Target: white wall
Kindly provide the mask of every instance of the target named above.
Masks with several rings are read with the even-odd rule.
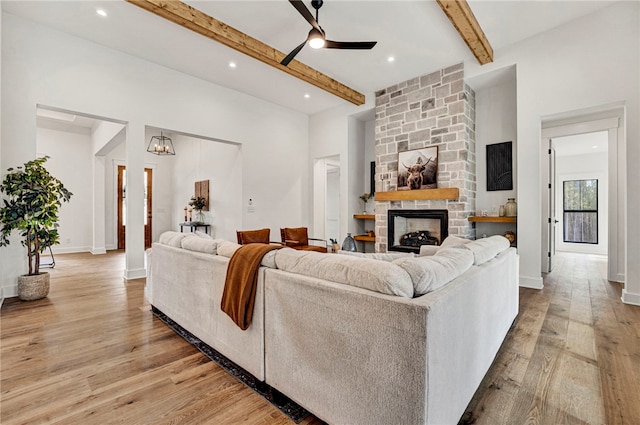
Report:
[[[126,159],[132,191],[131,196],[141,198],[142,172],[146,158],[146,127],[167,128],[186,134],[194,134],[242,143],[242,200],[253,197],[258,200],[257,213],[250,214],[244,209],[235,211],[245,228],[269,227],[301,223],[309,219],[310,185],[310,164],[304,158],[308,158],[308,116],[238,92],[203,81],[157,65],[4,13],[2,17],[2,155],[0,169],[35,158],[36,146],[35,106],[40,104],[112,118],[126,123]],[[142,202],[129,208],[126,263],[124,273],[126,279],[145,276],[144,262]],[[1,248],[3,257],[0,285],[5,288],[4,297],[15,294],[17,276],[25,272],[27,265],[18,239],[9,247]],[[105,164],[105,171],[113,167]]]
[[[484,85],[476,90],[476,212],[485,210],[490,214],[496,208],[506,203],[508,198],[517,198],[517,155],[518,143],[517,139],[516,90],[516,81],[515,66],[506,71],[501,70],[502,77],[495,83]],[[486,169],[486,146],[492,144],[499,143],[512,141],[513,169],[513,190],[487,191]],[[507,230],[515,231],[517,227],[512,224],[498,223],[476,223],[476,234],[478,238],[487,235],[503,234]],[[473,81],[467,81],[473,88]]]
[[[366,96],[367,102],[359,107],[347,105],[321,112],[310,117],[309,122],[309,157],[312,164],[318,159],[339,156],[340,160],[340,231],[338,243],[342,241],[348,232],[356,233],[357,224],[352,215],[361,211],[362,205],[359,196],[364,192],[363,169],[364,144],[356,148],[357,143],[363,143],[364,134],[364,123],[353,117],[371,109],[374,97],[372,93]],[[317,190],[320,185],[314,189],[314,214],[313,219],[314,227],[324,228],[324,191]],[[324,170],[314,175],[316,179],[325,179]],[[355,167],[360,168],[360,173],[354,172]],[[358,129],[361,124],[363,128]]]
[[[59,215],[60,219],[59,225],[60,244],[53,247],[53,253],[76,252],[89,251],[92,245],[92,172],[91,153],[92,145],[90,133],[82,134],[39,128],[37,132],[37,155],[42,156],[46,155],[50,157],[44,165],[53,176],[59,179],[72,194],[71,201],[62,203]],[[35,119],[35,108],[33,112]]]
[[[188,204],[190,197],[194,195],[195,181],[209,180],[209,211],[205,211],[205,222],[211,224],[211,233],[214,237],[235,241],[236,237],[235,231],[242,229],[243,223],[239,211],[243,210],[242,188],[243,170],[242,151],[240,145],[221,142],[179,135],[173,139],[177,153],[174,159],[173,174],[171,178],[173,189],[171,208],[172,216],[170,222],[166,224],[162,230],[178,230],[178,223],[184,221],[184,207]],[[259,193],[255,200],[255,210],[254,215],[261,215],[265,203]],[[271,228],[271,240],[279,240],[279,228]]]
[[[605,152],[600,154],[590,154],[563,156],[556,156],[556,168],[557,172],[556,183],[556,216],[559,221],[556,234],[556,249],[560,251],[599,254],[607,255],[608,235],[608,177],[607,156]],[[563,236],[563,181],[576,180],[584,180],[587,179],[598,179],[598,244],[565,243]],[[606,143],[606,136],[604,142]]]
[[[626,205],[627,217],[633,217],[640,208],[640,169],[637,165],[640,161],[640,120],[639,97],[640,89],[639,2],[618,2],[604,9],[494,53],[495,62],[481,67],[473,61],[465,62],[465,71],[467,78],[483,74],[506,66],[517,65],[517,85],[518,195],[519,205],[518,228],[521,285],[541,288],[542,284],[541,271],[541,186],[540,181],[541,147],[541,122],[546,116],[608,105],[623,105],[626,109],[626,155],[621,166],[626,167],[627,200]],[[640,257],[640,223],[636,220],[627,220],[627,279],[623,296],[626,302],[640,304],[640,262],[635,260]]]

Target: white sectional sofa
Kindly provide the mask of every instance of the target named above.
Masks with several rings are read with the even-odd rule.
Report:
[[[432,256],[415,257],[411,254],[342,255],[298,251],[286,248],[270,252],[263,260],[259,275],[253,322],[247,331],[241,331],[219,307],[229,258],[239,246],[233,243],[167,231],[152,248],[147,288],[149,302],[184,328],[267,384],[283,393],[320,418],[332,424],[456,424],[486,373],[518,312],[517,254],[505,239],[498,236],[451,247],[444,246]],[[456,245],[453,237],[446,245]]]

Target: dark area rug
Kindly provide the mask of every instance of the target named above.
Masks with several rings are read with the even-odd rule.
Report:
[[[267,400],[297,424],[311,414],[310,413],[283,394],[256,378],[251,374],[240,367],[183,328],[162,312],[156,308],[152,306],[152,310],[153,314],[187,341],[233,376]]]

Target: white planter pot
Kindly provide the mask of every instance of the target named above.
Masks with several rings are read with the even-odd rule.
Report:
[[[24,275],[18,277],[18,296],[20,300],[27,301],[37,300],[47,296],[50,288],[50,276],[48,272],[42,272],[37,275]]]

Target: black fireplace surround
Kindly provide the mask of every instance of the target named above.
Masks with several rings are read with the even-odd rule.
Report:
[[[421,245],[440,245],[444,239],[448,236],[448,210],[422,209],[424,210],[388,210],[387,219],[388,237],[387,250],[391,251],[410,252],[419,253]],[[400,219],[407,222],[414,220],[414,224],[410,226],[398,226],[396,220]],[[402,234],[396,234],[397,231]],[[429,225],[424,226],[425,223]]]

